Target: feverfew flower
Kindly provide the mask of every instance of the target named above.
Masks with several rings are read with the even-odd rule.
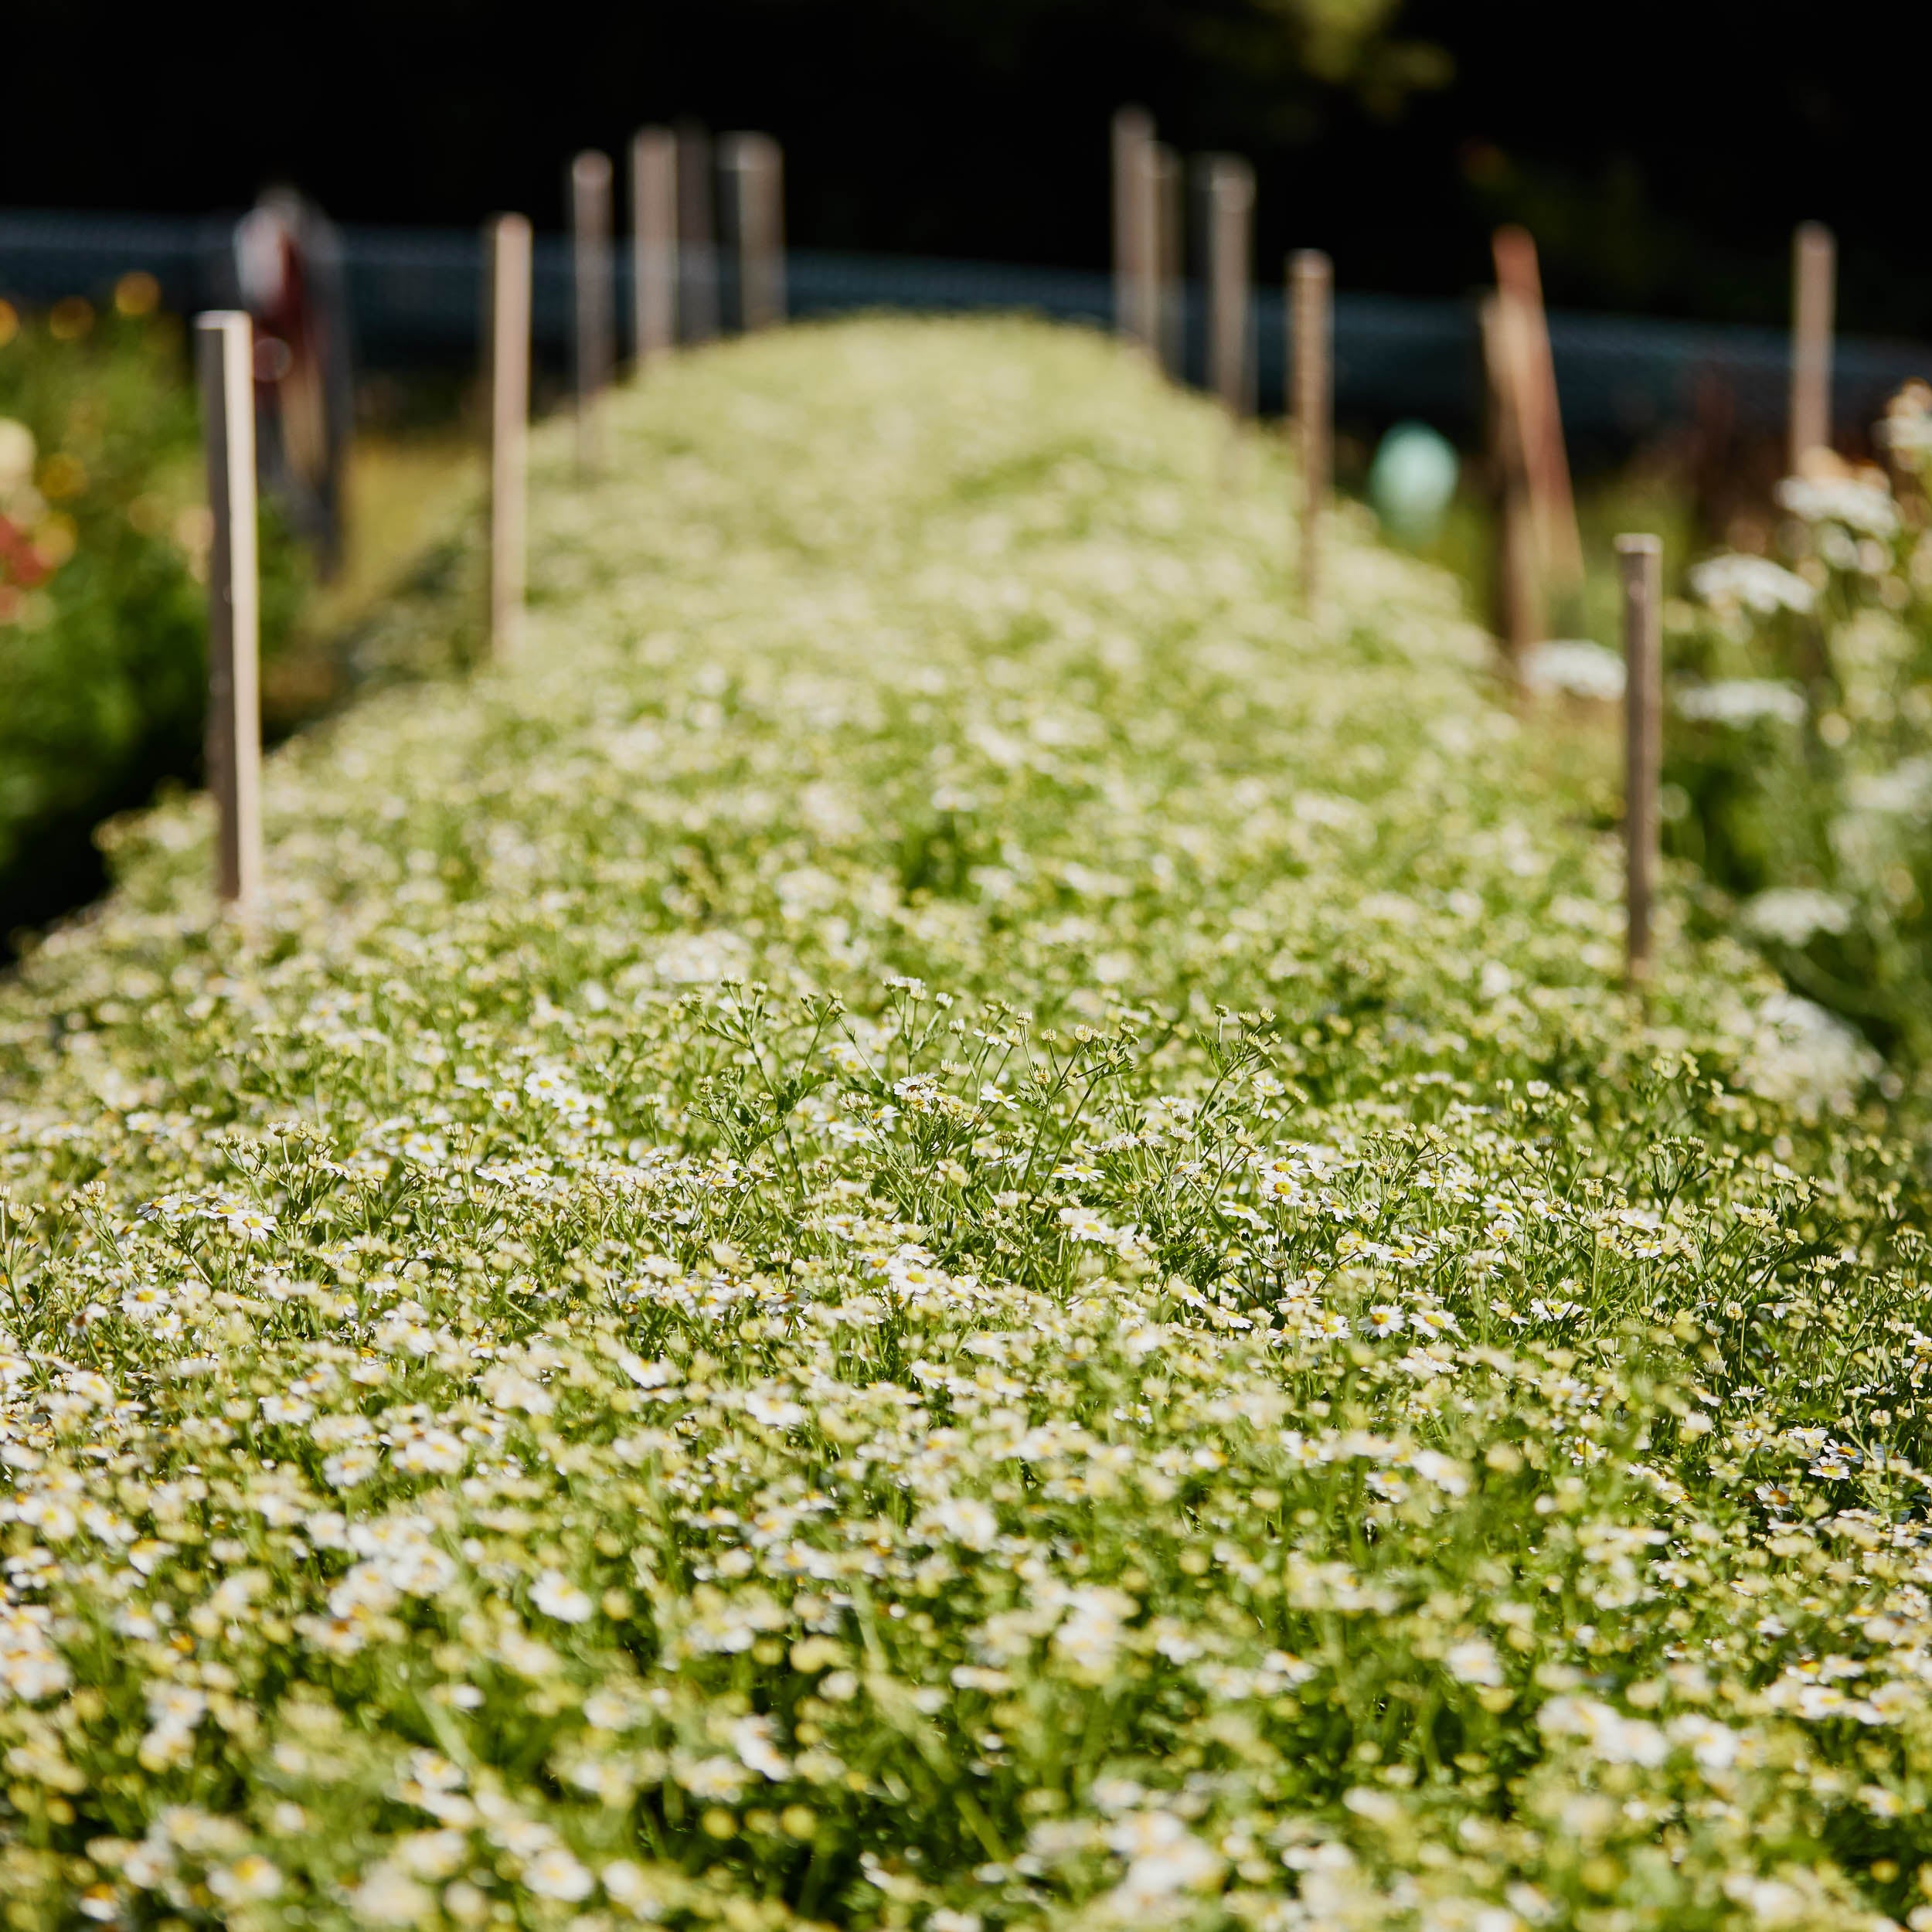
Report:
[[[1815,601],[1815,591],[1803,578],[1767,558],[1744,553],[1726,553],[1694,566],[1689,574],[1692,589],[1708,604],[1718,610],[1736,609],[1767,616],[1777,611],[1809,611]]]
[[[531,1590],[531,1600],[535,1607],[545,1615],[565,1623],[579,1624],[591,1617],[594,1607],[590,1596],[556,1570],[549,1569],[542,1573]]]

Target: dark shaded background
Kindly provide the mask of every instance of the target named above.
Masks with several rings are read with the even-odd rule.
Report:
[[[711,0],[530,9],[474,0],[343,0],[328,6],[124,7],[89,26],[69,8],[30,5],[10,20],[0,200],[15,206],[196,210],[245,204],[267,181],[289,179],[345,219],[463,224],[505,206],[559,224],[564,159],[584,145],[617,148],[638,124],[682,115],[774,131],[787,147],[792,239],[801,245],[1099,267],[1107,254],[1105,121],[1121,100],[1141,100],[1178,146],[1243,151],[1258,165],[1260,260],[1306,243],[1328,247],[1345,284],[1377,291],[1456,293],[1487,278],[1485,236],[1498,217],[1526,219],[1542,243],[1550,298],[1576,305],[1776,322],[1786,315],[1790,227],[1805,216],[1830,221],[1841,236],[1841,325],[1850,331],[1932,334],[1932,261],[1906,210],[1927,164],[1911,74],[1927,29],[1872,7],[1831,9],[1777,0],[1630,0],[1611,10],[1507,0],[1409,0],[1358,58],[1341,60],[1309,34],[1308,0]]]

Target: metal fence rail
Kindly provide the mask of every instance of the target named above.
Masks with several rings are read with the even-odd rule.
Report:
[[[1565,422],[1573,437],[1628,442],[1686,420],[1713,398],[1739,427],[1772,430],[1784,420],[1789,342],[1781,329],[1684,324],[1554,311],[1549,328]],[[0,294],[36,304],[73,294],[104,295],[121,274],[143,269],[158,278],[167,305],[185,312],[233,300],[230,219],[21,213],[0,215]],[[1345,416],[1377,423],[1413,414],[1467,434],[1480,420],[1481,381],[1474,301],[1342,294],[1334,309],[1336,407]],[[396,368],[474,357],[480,342],[483,257],[481,236],[471,231],[347,226],[342,232],[357,358],[366,368]],[[879,309],[923,311],[1019,311],[1104,327],[1112,320],[1113,278],[1105,274],[991,264],[792,250],[785,264],[793,315],[804,318]],[[1835,347],[1833,411],[1841,425],[1869,422],[1901,381],[1932,373],[1932,347],[1842,338]],[[560,363],[568,351],[571,298],[566,243],[553,236],[536,243],[533,327],[539,355]],[[1264,289],[1255,298],[1251,321],[1263,410],[1281,407],[1286,363],[1282,296]],[[1201,291],[1192,286],[1184,295],[1189,366],[1198,378],[1203,335]],[[724,315],[736,312],[733,263],[722,251],[716,267]],[[628,250],[619,249],[615,277],[620,315],[630,314]]]

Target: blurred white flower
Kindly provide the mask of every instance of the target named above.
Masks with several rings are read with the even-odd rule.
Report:
[[[1847,902],[1836,896],[1810,888],[1785,887],[1764,890],[1747,902],[1743,910],[1743,923],[1756,934],[1795,947],[1802,946],[1817,934],[1842,934],[1850,929],[1853,910]]]
[[[1589,640],[1557,640],[1537,645],[1526,656],[1521,667],[1521,679],[1526,688],[1536,692],[1561,693],[1603,702],[1621,702],[1624,692],[1625,668],[1622,656]]]
[[[1462,1682],[1483,1686],[1499,1686],[1504,1680],[1501,1661],[1492,1645],[1483,1638],[1472,1638],[1451,1645],[1445,1655],[1444,1664],[1451,1675]]]
[[[1687,719],[1741,728],[1765,719],[1794,726],[1803,723],[1807,709],[1803,693],[1794,685],[1774,679],[1736,679],[1680,687],[1675,694],[1674,702],[1679,714]]]
[[[1804,579],[1769,559],[1746,553],[1731,553],[1710,558],[1692,567],[1687,576],[1692,590],[1708,604],[1717,611],[1740,610],[1767,617],[1782,609],[1804,613],[1814,607],[1817,594]]]
[[[546,1570],[539,1577],[530,1591],[532,1605],[543,1614],[566,1624],[582,1624],[593,1614],[594,1606],[589,1595],[556,1570]]]
[[[1847,478],[1815,478],[1791,477],[1781,481],[1773,495],[1779,506],[1808,524],[1834,523],[1852,531],[1877,537],[1888,537],[1896,533],[1899,521],[1896,505],[1888,491],[1876,484]]]

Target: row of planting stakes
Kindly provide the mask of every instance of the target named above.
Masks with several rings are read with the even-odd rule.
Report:
[[[487,224],[489,540],[488,638],[493,657],[512,656],[520,642],[526,586],[527,440],[530,386],[532,243],[530,225],[522,215],[499,215]],[[573,398],[580,471],[593,474],[604,460],[601,400],[615,373],[616,333],[612,277],[612,170],[607,156],[592,151],[577,155],[570,169],[573,305]],[[681,147],[705,164],[709,146],[650,127],[635,134],[630,146],[633,344],[639,374],[672,352],[679,335],[680,176],[688,174]],[[720,163],[730,180],[738,244],[740,326],[751,331],[782,322],[785,315],[782,150],[769,135],[747,132],[724,138]],[[716,318],[705,312],[689,317],[693,334],[707,334]],[[699,260],[709,243],[699,237],[690,247]]]
[[[1183,172],[1178,155],[1155,140],[1153,121],[1143,110],[1129,106],[1116,112],[1111,126],[1115,329],[1179,381],[1184,359]],[[1322,519],[1331,486],[1332,434],[1332,274],[1327,256],[1305,250],[1291,257],[1287,270],[1291,406],[1301,487],[1299,557],[1304,609],[1311,615],[1319,606]],[[1257,373],[1250,329],[1254,177],[1250,165],[1236,156],[1213,154],[1199,162],[1206,204],[1206,383],[1233,420],[1253,416],[1257,406]]]
[[[216,886],[219,900],[246,918],[257,906],[262,879],[259,656],[252,322],[243,311],[213,311],[197,318],[196,342],[212,524],[207,773],[216,813]],[[1498,288],[1481,312],[1494,445],[1502,461],[1505,642],[1536,612],[1521,586],[1561,573],[1580,579],[1581,560],[1533,242],[1523,231],[1504,230],[1495,240]],[[488,224],[488,634],[493,655],[511,656],[519,642],[525,598],[532,238],[526,218],[507,214]],[[1113,127],[1117,326],[1172,373],[1179,370],[1180,167],[1142,112],[1117,114]],[[1634,981],[1648,978],[1656,875],[1661,757],[1661,549],[1655,536],[1619,537],[1627,678],[1626,835],[1629,973]],[[1300,564],[1305,607],[1317,609],[1321,577],[1320,535],[1332,466],[1332,270],[1325,256],[1306,250],[1291,257],[1288,274],[1291,411],[1302,489]],[[578,455],[587,468],[598,457],[597,408],[616,359],[611,278],[611,167],[604,156],[587,154],[571,168]],[[679,141],[665,130],[641,130],[631,146],[634,345],[641,370],[675,341],[680,241]],[[1232,415],[1253,406],[1247,322],[1253,178],[1244,163],[1216,156],[1209,164],[1211,380]],[[1835,247],[1828,230],[1807,223],[1795,233],[1790,466],[1797,472],[1814,449],[1828,448]],[[725,165],[733,179],[743,326],[767,327],[785,314],[781,151],[768,136],[729,137]]]
[[[209,679],[204,762],[216,816],[214,883],[218,902],[247,924],[258,908],[263,879],[259,612],[253,322],[246,311],[217,311],[196,318],[196,346],[210,519]],[[533,241],[527,218],[505,213],[485,225],[485,376],[488,394],[488,634],[493,657],[511,658],[521,642],[526,587]],[[574,383],[579,464],[589,471],[601,459],[599,401],[614,371],[615,334],[611,270],[611,167],[605,156],[585,153],[572,163],[570,182],[575,304]],[[640,371],[668,350],[675,338],[679,256],[676,141],[665,130],[645,129],[631,144],[635,345]],[[786,311],[781,149],[768,135],[746,133],[727,138],[723,163],[734,184],[742,327],[755,330],[781,321]]]
[[[1654,957],[1653,919],[1659,872],[1662,748],[1662,545],[1654,535],[1624,535],[1616,539],[1622,607],[1625,673],[1624,834],[1626,862],[1627,972],[1631,985],[1641,988],[1651,978]],[[1794,230],[1793,253],[1793,320],[1787,455],[1788,473],[1801,475],[1821,452],[1832,450],[1831,389],[1836,245],[1829,229],[1808,221]]]

